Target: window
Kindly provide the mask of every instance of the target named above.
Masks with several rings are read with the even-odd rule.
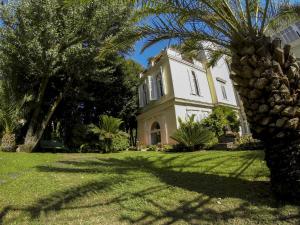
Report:
[[[295,24],[298,29],[299,32],[296,33],[299,35],[300,38],[300,22],[296,22]]]
[[[163,87],[162,76],[160,72],[156,77],[157,93],[158,98],[162,98],[160,97],[164,96],[164,92]]]
[[[209,115],[209,111],[201,110],[196,110],[188,109],[186,112],[186,118],[191,117],[193,115],[195,115],[195,121],[200,121],[208,117]]]
[[[224,100],[228,100],[226,90],[225,84],[223,83],[221,83],[221,88],[223,99]]]
[[[148,100],[147,85],[145,84],[143,84],[143,95],[144,103],[147,104],[148,104]]]
[[[289,27],[281,32],[281,34],[284,39],[286,43],[289,43],[294,41],[298,39],[299,39],[299,35],[297,33],[293,28],[294,27],[289,26],[291,27]]]
[[[161,143],[161,135],[160,126],[158,122],[154,122],[151,127],[151,143],[152,145],[156,145],[160,143]]]
[[[194,71],[192,71],[192,76],[194,88],[195,90],[195,94],[199,96],[201,95],[199,86],[198,81],[198,80]]]

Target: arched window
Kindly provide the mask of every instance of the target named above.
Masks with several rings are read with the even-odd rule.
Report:
[[[158,122],[154,122],[151,127],[151,143],[152,145],[156,145],[160,143],[161,143],[161,135],[160,126]]]

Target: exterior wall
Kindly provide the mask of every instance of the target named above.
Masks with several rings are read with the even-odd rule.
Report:
[[[229,76],[229,69],[224,57],[223,56],[217,64],[217,65],[211,68],[211,72],[213,79],[214,84],[217,97],[217,102],[220,103],[228,104],[230,105],[237,106],[237,102],[232,82]],[[224,85],[226,91],[227,99],[224,99],[222,92],[221,85]]]
[[[300,59],[300,41],[299,39],[299,44],[293,47],[292,50],[294,54],[295,54],[298,59]]]
[[[170,58],[170,62],[169,60],[171,70],[171,74],[173,82],[174,94],[175,98],[179,98],[184,99],[198,101],[208,103],[212,103],[212,99],[205,70],[197,66],[191,65],[193,64],[185,63],[174,58]],[[200,90],[200,97],[192,93],[191,85],[193,85],[191,78],[192,70],[197,77]]]
[[[289,44],[292,46],[292,50],[296,57],[300,59],[300,20],[296,21],[295,21],[287,26],[286,24],[285,24],[277,30],[281,30],[278,32],[279,31],[276,32],[270,31],[272,38],[276,38],[277,37],[281,39],[283,45],[285,44]]]
[[[195,114],[197,122],[198,121],[200,121],[208,116],[212,111],[212,107],[195,106],[187,105],[182,105],[176,104],[175,107],[175,112],[177,120],[177,124],[176,122],[177,128],[179,128],[178,118],[180,118],[184,121],[187,117],[193,115],[191,114]]]
[[[149,106],[157,104],[159,102],[163,102],[168,100],[174,97],[174,92],[172,83],[172,78],[170,74],[170,67],[168,59],[165,57],[143,74],[140,75],[140,77],[143,81],[143,82],[141,86],[139,88],[139,94],[140,108],[145,108],[145,107],[149,108]],[[157,96],[152,96],[152,91],[157,92],[157,87],[153,87],[149,78],[155,79],[155,76],[159,74],[160,72],[162,76],[163,86],[164,96],[161,97]],[[144,85],[145,84],[146,85],[149,92],[147,93],[148,103],[147,105],[143,96],[143,94],[142,85]],[[153,90],[149,90],[153,88],[155,88]],[[152,87],[149,86],[151,85]]]
[[[139,115],[137,121],[138,119],[138,137],[139,145],[151,145],[151,127],[154,122],[158,122],[160,126],[161,138],[161,144],[175,144],[175,141],[170,138],[170,136],[176,129],[176,120],[174,106],[172,106],[166,107],[162,105],[158,107],[157,107]]]
[[[178,121],[178,117],[184,120],[189,116],[195,113],[197,121],[206,117],[211,113],[214,106],[218,104],[222,104],[230,106],[239,112],[239,106],[237,101],[232,83],[229,77],[229,70],[224,57],[219,61],[215,67],[207,69],[200,61],[194,60],[184,60],[181,54],[174,50],[168,49],[153,59],[151,67],[142,74],[140,76],[149,91],[146,93],[148,99],[147,104],[141,100],[140,109],[140,113],[137,118],[138,124],[138,137],[139,145],[151,145],[151,127],[156,122],[160,124],[161,144],[175,144],[176,142],[170,137],[179,126]],[[162,74],[164,94],[162,97],[154,94],[159,88],[153,86],[153,80],[158,74]],[[223,99],[222,88],[219,86],[220,80],[225,87],[227,99]],[[195,87],[194,80],[197,80],[200,93],[195,92]],[[140,100],[142,96],[140,87]]]

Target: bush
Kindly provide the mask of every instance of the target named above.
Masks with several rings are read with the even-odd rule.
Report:
[[[188,150],[194,150],[204,148],[208,146],[210,144],[211,140],[215,139],[215,134],[207,128],[204,127],[200,122],[196,122],[194,121],[195,117],[195,115],[191,115],[186,122],[183,122],[179,117],[179,122],[180,126],[171,137],[173,139],[179,143],[179,144],[184,145],[187,149]]]
[[[240,137],[236,143],[238,145],[238,149],[245,150],[260,150],[264,149],[264,144],[260,141],[256,139],[252,139],[254,138],[250,135],[247,135]]]
[[[212,112],[208,117],[201,121],[202,125],[206,127],[216,134],[218,138],[224,134],[224,127],[229,126],[233,132],[238,132],[239,130],[240,123],[237,116],[236,112],[232,109],[228,107],[222,106],[218,106],[214,108]]]
[[[159,147],[156,145],[150,145],[146,147],[145,150],[148,151],[158,151]]]
[[[113,137],[112,144],[112,151],[114,152],[119,151],[123,151],[129,149],[130,145],[129,144],[129,140],[127,136],[118,136],[114,138]]]
[[[85,143],[80,146],[80,148],[79,152],[82,153],[101,153],[105,152],[103,150],[103,146],[101,144],[97,143]]]
[[[173,145],[169,145],[165,144],[166,145],[162,145],[159,150],[160,151],[172,151],[174,147]]]
[[[94,134],[99,136],[99,141],[105,151],[106,152],[110,152],[117,151],[119,151],[114,149],[124,149],[126,145],[126,150],[129,146],[129,142],[127,146],[128,138],[128,134],[120,130],[120,126],[123,122],[121,119],[106,115],[102,115],[100,116],[99,117],[99,125],[91,124],[89,126],[88,130]],[[116,141],[113,140],[116,139]],[[127,139],[127,141],[124,140]]]

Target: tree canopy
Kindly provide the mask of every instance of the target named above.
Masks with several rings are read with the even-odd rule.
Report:
[[[125,52],[131,49],[135,39],[135,28],[130,20],[132,13],[133,3],[114,1],[97,1],[74,5],[67,5],[61,0],[16,0],[0,6],[0,13],[3,24],[0,29],[1,40],[0,45],[0,69],[4,79],[16,82],[15,91],[21,95],[28,94],[32,95],[31,110],[28,114],[28,121],[24,147],[25,151],[32,151],[41,138],[51,118],[63,99],[69,94],[75,93],[77,84],[89,77],[96,79],[108,79],[106,75],[114,68],[108,67],[101,67],[101,60],[110,54]]]

